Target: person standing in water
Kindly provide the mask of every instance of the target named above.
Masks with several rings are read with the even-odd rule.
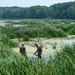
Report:
[[[21,48],[20,46],[20,51],[21,55],[26,56],[26,47],[25,49],[24,44],[22,44]]]
[[[37,49],[35,53],[34,54],[35,56],[37,52],[39,54],[37,55],[39,59],[40,57],[41,59],[42,50],[42,46],[39,44],[35,44],[35,45]]]

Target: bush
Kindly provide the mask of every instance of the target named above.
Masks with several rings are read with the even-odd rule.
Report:
[[[9,47],[13,48],[11,47],[17,47],[18,45],[18,43],[13,41],[9,41]]]
[[[57,32],[58,33],[58,37],[66,37],[67,35],[63,30],[59,28]]]
[[[55,42],[53,46],[53,50],[54,49],[58,48],[56,47],[57,43]]]
[[[23,41],[29,41],[29,36],[25,35],[23,39]]]
[[[68,33],[71,35],[75,35],[75,25],[74,27],[70,29]]]

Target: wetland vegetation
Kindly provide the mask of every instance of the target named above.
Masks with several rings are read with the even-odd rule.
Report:
[[[46,19],[23,19],[21,20],[5,20],[2,22],[7,23],[7,24],[3,26],[0,26],[0,67],[1,65],[0,70],[0,75],[67,75],[65,74],[71,75],[75,75],[75,44],[69,46],[67,45],[63,47],[65,48],[62,48],[60,52],[58,52],[53,56],[55,57],[50,56],[48,62],[44,63],[46,62],[43,60],[37,59],[36,61],[32,59],[27,59],[22,56],[19,54],[13,51],[12,52],[12,47],[16,47],[18,46],[17,42],[15,42],[11,39],[22,38],[23,41],[31,41],[30,38],[36,38],[38,37],[38,33],[39,33],[39,37],[48,39],[60,37],[58,38],[67,37],[69,36],[67,35],[75,35],[75,20],[58,20],[52,19],[54,20]],[[17,25],[16,27],[15,24],[17,24]],[[20,25],[24,25],[25,26],[22,26]],[[18,24],[19,24],[20,24],[19,27]],[[74,36],[73,39],[75,38]],[[54,47],[55,49],[55,46]]]

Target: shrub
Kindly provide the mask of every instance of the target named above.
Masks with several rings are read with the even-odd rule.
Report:
[[[53,46],[53,50],[54,49],[58,48],[56,47],[57,43],[55,42]]]
[[[29,36],[25,35],[23,39],[23,41],[29,41]]]
[[[75,25],[74,27],[70,29],[68,33],[72,35],[75,35]]]

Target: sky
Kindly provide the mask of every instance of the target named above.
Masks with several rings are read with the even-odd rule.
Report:
[[[75,0],[0,0],[0,7],[7,7],[5,6],[9,7],[13,6],[24,7],[36,6],[39,5],[44,6],[48,6],[48,7],[54,4],[66,2],[71,2]]]

